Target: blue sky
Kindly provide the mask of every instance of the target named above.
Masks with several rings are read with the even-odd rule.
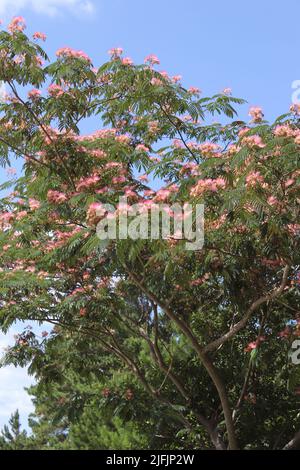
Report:
[[[232,88],[234,96],[245,98],[250,104],[241,109],[241,118],[246,119],[249,105],[263,106],[266,118],[271,120],[287,111],[292,99],[292,82],[300,79],[298,44],[298,20],[300,16],[300,0],[286,0],[282,2],[255,0],[244,2],[237,0],[153,0],[149,1],[131,0],[0,0],[0,16],[6,24],[13,14],[26,17],[29,32],[41,31],[47,34],[46,50],[52,55],[60,46],[69,46],[86,51],[97,66],[107,59],[107,50],[118,45],[137,63],[150,53],[156,54],[161,60],[160,70],[167,70],[171,75],[180,74],[186,86],[197,86],[203,91],[203,95],[210,95],[228,87]],[[11,412],[19,407],[24,423],[31,408],[29,399],[23,389],[31,380],[24,371],[12,368],[0,369],[0,427],[6,422]],[[0,335],[0,347],[8,343],[11,338]],[[5,171],[1,170],[0,181],[5,180]]]

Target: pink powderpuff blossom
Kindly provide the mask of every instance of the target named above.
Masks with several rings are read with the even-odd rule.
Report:
[[[33,35],[33,39],[37,40],[39,39],[43,41],[46,41],[46,34],[45,34],[41,32],[35,32]]]
[[[124,57],[126,58],[122,58],[122,64],[125,65],[129,66],[133,65],[133,60],[129,57]]]
[[[123,144],[129,144],[130,142],[130,137],[124,134],[116,136],[116,141]]]
[[[24,31],[26,27],[26,23],[24,18],[21,16],[17,16],[19,17],[14,17],[8,26],[8,30],[12,33],[17,32],[22,32]]]
[[[34,89],[30,91],[29,90],[28,95],[29,99],[34,100],[38,99],[41,95],[41,91],[37,89]]]
[[[124,50],[120,47],[114,47],[116,48],[111,48],[108,52],[108,53],[113,59],[118,58],[122,55],[123,51]]]
[[[77,191],[79,191],[84,190],[96,185],[100,180],[100,177],[97,175],[95,174],[88,177],[82,178],[80,180],[76,187]]]
[[[300,103],[295,103],[290,106],[290,111],[294,114],[298,116],[299,114],[300,116]]]
[[[251,117],[253,122],[256,123],[261,121],[264,115],[263,116],[262,108],[261,108],[257,106],[254,106],[250,108],[249,112],[249,116]]]
[[[149,148],[143,144],[139,144],[136,146],[136,150],[142,152],[148,152],[149,150]]]
[[[252,171],[246,178],[246,187],[253,187],[259,184],[263,184],[264,183],[264,179],[260,173],[256,171],[257,172]]]
[[[199,88],[191,86],[191,87],[188,88],[188,92],[193,95],[198,95],[202,92],[201,91]]]
[[[39,209],[40,205],[40,202],[38,200],[31,198],[29,200],[29,206],[31,210],[34,210]]]
[[[75,50],[69,47],[65,47],[58,49],[56,52],[56,56],[59,58],[72,58],[81,59],[86,61],[90,63],[92,62],[90,58],[84,51],[80,50]]]
[[[163,84],[163,82],[159,79],[155,77],[152,77],[150,81],[151,85],[156,86],[162,86]]]
[[[149,176],[145,174],[140,176],[139,175],[138,179],[143,182],[147,182],[149,181],[148,177]]]
[[[144,63],[149,63],[151,65],[155,65],[155,64],[159,65],[160,63],[160,62],[157,56],[153,54],[149,54],[151,55],[146,56],[144,60]]]
[[[274,196],[270,196],[267,201],[270,206],[277,206],[279,203],[278,199]]]
[[[287,188],[291,186],[295,183],[295,180],[292,178],[288,178],[290,179],[286,180],[284,184],[285,188]]]
[[[182,77],[181,75],[176,75],[172,77],[171,80],[173,83],[177,83],[181,81]]]
[[[287,124],[282,124],[284,125],[277,125],[274,130],[274,135],[278,137],[292,137],[295,135],[295,131],[292,127]]]
[[[63,193],[58,191],[53,190],[49,190],[47,194],[47,198],[50,203],[59,204],[61,204],[67,201],[68,198],[67,198],[66,194]]]
[[[61,86],[60,86],[56,84],[51,84],[48,88],[48,92],[50,96],[54,97],[58,97],[64,94],[64,91]]]
[[[244,145],[250,148],[256,148],[254,147],[260,148],[264,148],[265,146],[260,136],[258,135],[253,135],[249,136],[243,137],[242,142]]]
[[[95,225],[102,219],[106,212],[105,208],[104,208],[102,203],[96,202],[92,202],[89,206],[87,213],[87,219],[88,225],[93,226]]]

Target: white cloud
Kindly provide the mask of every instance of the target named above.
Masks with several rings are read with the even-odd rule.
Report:
[[[25,428],[27,425],[27,421],[28,415],[34,410],[30,397],[24,389],[24,387],[28,387],[33,383],[34,379],[28,376],[26,369],[18,368],[11,366],[0,368],[0,429],[7,423],[12,413],[17,409],[19,410],[22,424]],[[12,329],[7,335],[0,333],[0,356],[3,352],[3,349],[9,345],[14,343],[13,335],[17,333],[17,330]]]
[[[22,14],[26,8],[26,10],[30,9],[37,13],[45,14],[52,17],[60,14],[66,10],[77,15],[80,14],[93,14],[95,7],[93,0],[12,0],[0,0],[0,15],[7,17],[18,14]]]

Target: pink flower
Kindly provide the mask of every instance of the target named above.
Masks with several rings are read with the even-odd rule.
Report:
[[[171,78],[172,82],[176,83],[180,81],[182,78],[182,76],[180,75],[176,75]]]
[[[264,148],[265,146],[260,136],[256,135],[250,135],[252,136],[247,136],[242,139],[242,143],[250,148],[256,148],[254,147],[260,148]]]
[[[148,152],[149,150],[149,148],[143,144],[139,144],[136,146],[136,150],[142,152]]]
[[[40,32],[35,32],[33,35],[33,39],[37,40],[39,39],[43,41],[46,41],[46,35],[44,33]]]
[[[148,176],[146,174],[139,176],[139,178],[138,179],[143,182],[148,182]]]
[[[130,57],[126,57],[122,59],[122,63],[123,65],[127,65],[128,66],[133,65],[133,61]]]
[[[247,177],[246,178],[246,186],[249,187],[253,187],[257,185],[258,184],[262,184],[264,183],[264,179],[260,173],[258,172],[254,172],[254,171],[250,173],[249,173]]]
[[[159,86],[163,85],[163,82],[159,79],[155,77],[153,77],[150,81],[151,85],[155,86]]]
[[[199,88],[191,86],[191,87],[188,88],[188,92],[191,94],[195,95],[199,95],[201,92],[201,90]]]
[[[258,347],[261,342],[266,340],[264,336],[259,336],[256,341],[251,342],[245,347],[244,352],[250,352]]]
[[[249,127],[243,127],[238,133],[238,135],[239,137],[243,137],[250,129]]]
[[[216,143],[206,142],[208,143],[203,143],[199,145],[198,146],[199,151],[203,154],[202,155],[206,157],[219,156],[219,154],[217,153],[220,149],[219,145],[215,144]]]
[[[121,56],[123,52],[123,49],[120,47],[116,47],[111,49],[108,51],[108,53],[113,59],[117,58]]]
[[[18,16],[13,18],[8,27],[8,30],[12,33],[17,32],[15,31],[22,32],[25,30],[26,26],[25,20],[22,16]]]
[[[167,200],[171,194],[171,193],[172,192],[167,189],[161,189],[157,191],[155,197],[152,199],[156,202],[163,202]]]
[[[104,151],[97,149],[90,151],[90,155],[96,158],[97,158],[101,159],[106,157],[107,155]]]
[[[246,352],[250,352],[254,350],[252,349],[256,349],[257,343],[256,345],[256,341],[253,341],[247,345],[244,350]]]
[[[249,115],[252,119],[253,122],[260,122],[262,119],[264,115],[263,116],[262,108],[252,106],[249,111]]]
[[[84,190],[96,185],[100,180],[100,177],[97,175],[95,174],[85,178],[81,178],[76,188],[79,191]]]
[[[87,213],[87,220],[88,224],[92,226],[97,224],[105,214],[106,211],[102,204],[103,203],[95,202],[90,204]]]
[[[274,130],[274,135],[280,137],[293,137],[295,133],[294,129],[287,124],[282,124],[284,125],[277,125]]]
[[[130,143],[130,137],[128,135],[122,134],[123,135],[116,136],[116,141],[118,141],[120,143],[126,144]]]
[[[192,187],[190,192],[191,196],[195,197],[196,196],[201,196],[204,192],[208,191],[215,192],[226,187],[226,181],[222,178],[210,179],[212,178],[208,178],[206,179],[200,179],[195,186]]]
[[[66,202],[68,198],[67,198],[66,194],[63,193],[58,191],[53,190],[49,190],[47,194],[47,198],[50,203],[62,204],[62,203]]]
[[[293,114],[298,115],[300,115],[300,103],[295,103],[290,106],[290,110]]]
[[[125,176],[116,176],[118,177],[113,177],[112,180],[112,184],[117,185],[117,184],[121,184],[127,181],[127,180]]]
[[[16,220],[20,220],[25,217],[26,217],[27,213],[27,211],[21,211],[17,213],[16,216]]]
[[[149,63],[151,65],[155,65],[155,64],[159,65],[160,63],[160,62],[156,55],[152,54],[151,54],[147,56],[146,56],[144,60],[144,63]]]
[[[56,84],[51,84],[48,88],[48,92],[50,96],[55,97],[57,97],[61,96],[64,92],[61,86],[60,86]]]
[[[69,47],[64,47],[59,49],[58,49],[56,53],[56,56],[60,58],[75,58],[84,60],[90,63],[91,63],[91,60],[89,56],[83,51],[79,50],[75,50]]]
[[[278,199],[274,196],[270,196],[267,201],[270,206],[277,206],[279,203]]]
[[[287,180],[286,180],[284,184],[286,188],[290,187],[291,186],[295,183],[295,180],[291,178]]]
[[[35,210],[39,208],[40,206],[40,202],[38,200],[30,198],[29,201],[29,206],[31,210]]]
[[[28,92],[28,97],[33,100],[34,100],[38,99],[41,95],[41,91],[37,89],[34,89]]]
[[[179,149],[183,147],[183,143],[178,139],[174,139],[172,144],[175,148]]]
[[[227,95],[231,95],[232,93],[232,89],[228,87],[223,89],[223,94]]]

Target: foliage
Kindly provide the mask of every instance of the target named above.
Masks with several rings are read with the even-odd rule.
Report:
[[[157,57],[149,56],[144,65],[134,65],[117,49],[110,51],[111,60],[96,69],[85,53],[67,48],[59,49],[55,62],[50,62],[45,52],[24,34],[24,24],[18,20],[0,34],[0,76],[11,93],[0,107],[0,158],[6,168],[15,158],[24,160],[22,176],[4,184],[3,189],[11,185],[14,191],[0,200],[0,308],[1,329],[5,332],[18,320],[52,324],[52,330],[40,336],[27,327],[6,354],[2,364],[28,365],[38,384],[33,390],[37,415],[32,425],[39,447],[102,448],[140,446],[151,448],[282,448],[299,428],[299,399],[291,380],[297,369],[287,359],[293,341],[300,334],[299,309],[299,181],[300,109],[295,105],[272,125],[266,121],[258,108],[252,109],[250,124],[237,120],[234,106],[244,102],[224,92],[204,99],[195,88],[186,89],[177,78],[156,71]],[[138,202],[142,214],[158,203],[205,204],[205,242],[202,249],[188,251],[185,239],[121,239],[102,241],[96,236],[96,225],[108,217],[103,204],[115,205],[118,224],[124,207],[118,205],[120,196],[126,196],[129,204]],[[89,135],[80,133],[81,122],[85,120],[102,127]],[[222,124],[214,121],[219,114]]]

